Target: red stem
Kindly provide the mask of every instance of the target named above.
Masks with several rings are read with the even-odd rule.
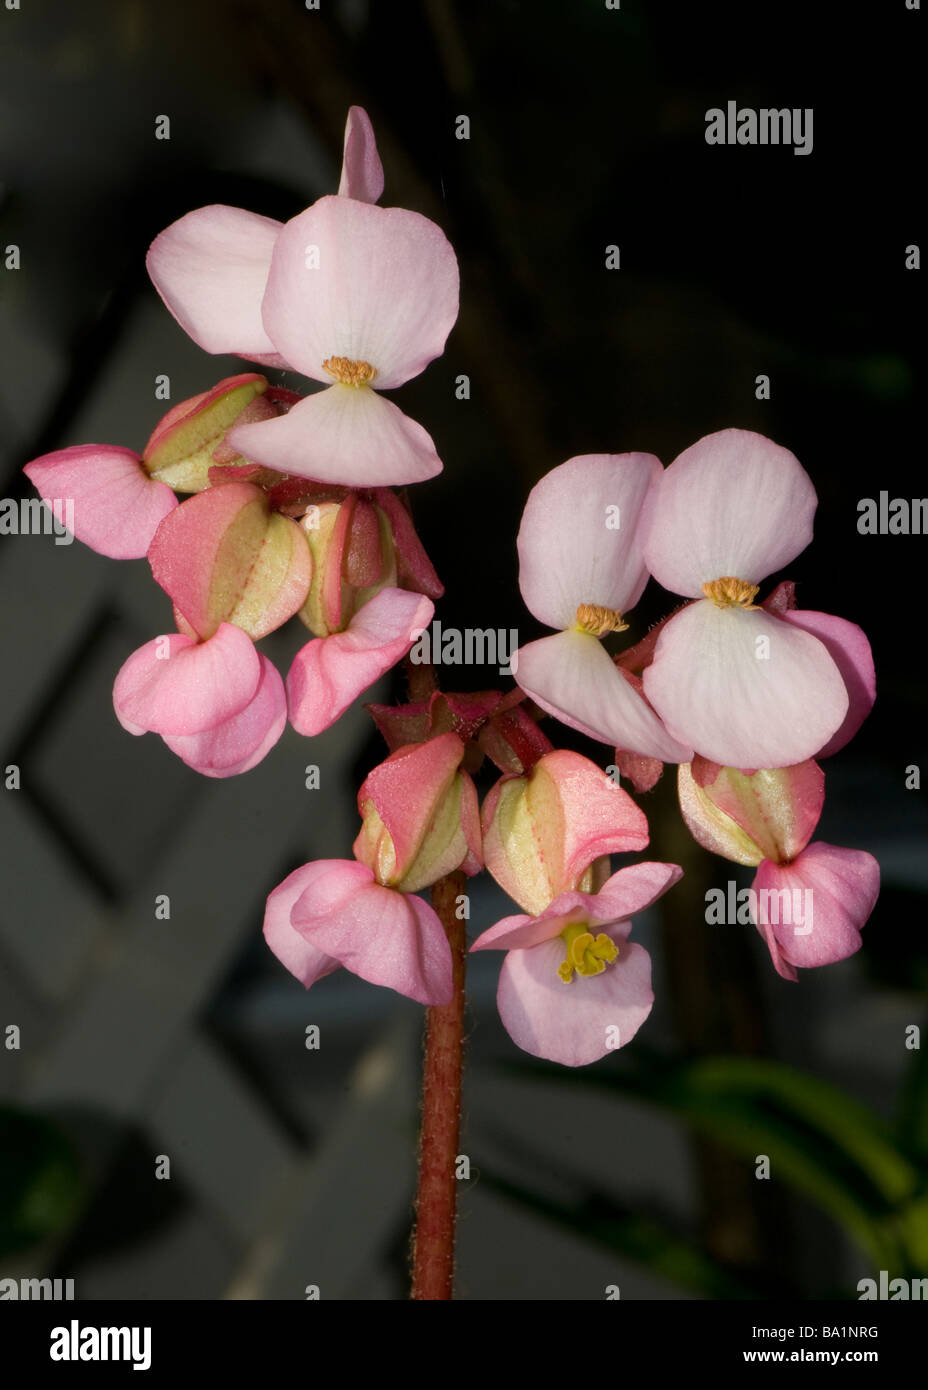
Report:
[[[449,1004],[427,1008],[418,1188],[413,1253],[412,1299],[426,1300],[451,1300],[453,1287],[455,1222],[457,1178],[455,1173],[460,1127],[466,935],[465,922],[456,912],[458,898],[465,892],[466,879],[457,871],[436,882],[431,891],[432,903],[446,930],[453,957],[453,997]]]

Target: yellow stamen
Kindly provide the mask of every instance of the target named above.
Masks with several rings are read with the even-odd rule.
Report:
[[[367,362],[362,360],[354,360],[339,356],[333,356],[323,361],[322,366],[327,373],[335,378],[338,383],[356,387],[367,385],[377,375],[377,369]]]
[[[705,596],[720,608],[739,606],[748,611],[753,611],[759,607],[752,602],[759,591],[759,586],[731,576],[725,576],[703,584],[702,589]]]
[[[560,934],[566,944],[566,958],[558,968],[558,975],[562,982],[571,983],[574,970],[579,976],[588,977],[604,972],[607,963],[613,963],[618,957],[619,949],[616,943],[603,932],[594,937],[586,922],[568,924]]]
[[[618,632],[627,630],[628,626],[618,611],[599,605],[583,603],[577,607],[575,626],[577,630],[599,638],[609,632]]]

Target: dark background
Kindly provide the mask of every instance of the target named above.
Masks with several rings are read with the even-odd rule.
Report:
[[[0,277],[0,491],[28,495],[21,465],[46,450],[95,439],[140,448],[165,407],[154,399],[154,375],[167,371],[177,401],[237,368],[199,353],[164,310],[144,274],[144,252],[155,233],[193,206],[224,201],[285,220],[337,185],[345,112],[355,102],[370,111],[386,171],[384,203],[418,209],[443,225],[461,259],[462,313],[444,356],[395,398],[434,435],[446,471],[413,495],[418,528],[448,589],[437,613],[444,626],[518,628],[523,640],[540,634],[519,601],[514,538],[526,492],[544,472],[575,453],[650,450],[666,463],[704,433],[730,426],[760,430],[797,453],[820,494],[815,543],[789,569],[801,602],[860,622],[874,643],[878,704],[854,743],[829,763],[821,838],[876,853],[885,885],[859,957],[788,984],[777,979],[753,930],[704,925],[703,892],[735,875],[680,833],[670,776],[642,802],[652,823],[652,855],[686,864],[685,886],[637,929],[654,953],[659,1004],[629,1052],[554,1080],[511,1046],[493,1011],[496,961],[474,962],[465,1149],[475,1174],[463,1187],[459,1297],[598,1299],[612,1282],[629,1298],[853,1294],[856,1281],[892,1258],[820,1192],[845,1183],[879,1229],[917,1231],[906,1204],[923,1189],[925,1077],[904,1030],[924,1020],[925,793],[906,787],[906,769],[924,764],[921,536],[859,536],[856,505],[863,497],[921,495],[921,272],[905,270],[905,247],[920,241],[918,84],[923,16],[895,0],[878,5],[559,3],[299,3],[23,3],[0,14],[0,241],[21,246],[22,268]],[[403,1298],[414,1136],[418,1011],[341,975],[305,995],[262,945],[263,897],[299,861],[350,852],[357,782],[384,751],[360,709],[312,745],[290,732],[254,774],[215,786],[194,777],[152,738],[132,740],[115,725],[108,689],[125,654],[170,623],[168,604],[147,571],[29,536],[0,538],[4,688],[0,762],[21,767],[22,789],[1,793],[0,1023],[22,1027],[22,1049],[0,1051],[0,1083],[19,1111],[9,1130],[10,1192],[28,1195],[30,1174],[52,1173],[42,1220],[7,1214],[9,1270],[75,1276],[79,1297],[299,1297],[311,1281],[329,1298]],[[814,108],[814,151],[706,145],[705,111],[727,103]],[[835,1118],[828,1144],[817,1131],[854,1100],[874,1109],[856,1117],[858,1137],[885,1123],[912,1179],[884,1210]],[[752,1069],[715,1112],[701,1109],[692,1060],[715,1055],[789,1064],[803,1079],[803,1119]],[[654,584],[634,613],[633,641],[671,605]],[[503,900],[489,884],[474,894],[474,931],[501,916]],[[925,1232],[905,1236],[907,1272],[928,1273]],[[776,1142],[771,1181],[755,1181],[753,1159]],[[495,683],[493,673],[462,670],[454,681],[470,689]],[[266,644],[283,665],[299,639],[288,632]],[[156,894],[172,895],[171,923],[152,920]],[[172,1157],[171,1183],[152,1179],[156,1154]],[[323,769],[320,793],[302,787],[308,761]],[[321,1051],[304,1051],[303,1029],[322,1026]],[[159,114],[171,116],[171,141],[153,138]],[[454,399],[458,374],[471,377],[471,400]],[[771,400],[755,399],[757,374],[771,377]],[[607,245],[620,246],[621,270],[605,269]],[[457,115],[470,116],[470,140],[455,139]]]

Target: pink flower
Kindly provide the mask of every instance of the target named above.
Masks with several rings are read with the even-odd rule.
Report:
[[[140,457],[128,449],[90,444],[70,447],[44,455],[25,466],[24,471],[53,510],[67,498],[73,503],[74,535],[93,549],[114,559],[131,559],[144,557],[162,520],[179,505],[173,491],[198,492],[209,485],[209,472],[225,445],[225,435],[237,420],[270,419],[291,404],[291,393],[271,387],[261,375],[249,373],[225,379],[209,390],[172,407],[157,425]],[[238,457],[226,449],[228,463]]]
[[[287,679],[291,723],[303,735],[315,735],[330,726],[347,707],[410,650],[418,635],[429,623],[435,608],[429,596],[398,587],[401,578],[437,597],[444,592],[414,531],[409,515],[394,494],[376,488],[368,496],[349,491],[340,501],[320,501],[304,519],[304,533],[314,560],[314,574],[299,617],[317,636],[296,654]]]
[[[286,701],[282,681],[273,666],[257,652],[250,638],[237,626],[223,622],[212,636],[202,641],[181,633],[158,636],[130,656],[117,674],[113,694],[115,711],[122,726],[133,735],[157,732],[183,760],[206,775],[222,778],[246,771],[257,764],[279,737],[286,723]]]
[[[811,540],[816,498],[810,479],[791,453],[761,436],[741,430],[726,430],[698,441],[669,466],[654,493],[644,555],[649,570],[665,588],[696,600],[667,621],[658,638],[652,662],[643,673],[644,692],[673,735],[712,761],[735,768],[782,767],[812,758],[836,734],[848,714],[849,698],[841,673],[825,643],[795,620],[783,620],[753,605],[760,581],[798,555]]]
[[[767,945],[775,968],[786,979],[796,981],[796,967],[809,968],[841,961],[861,948],[860,931],[874,908],[879,892],[879,867],[874,857],[863,851],[835,847],[820,841],[809,844],[824,805],[824,773],[815,761],[748,774],[699,760],[678,770],[678,787],[681,810],[687,825],[699,845],[732,861],[758,868],[749,894],[750,916]]]
[[[519,648],[512,663],[519,684],[543,710],[590,737],[668,762],[686,761],[693,755],[690,746],[671,737],[633,679],[617,667],[598,639],[606,633],[625,629],[624,617],[640,597],[648,578],[643,556],[642,519],[649,494],[660,475],[660,461],[648,454],[579,456],[552,470],[531,490],[519,530],[520,586],[525,602],[536,618],[558,632]]]
[[[587,1065],[631,1040],[650,1012],[653,1001],[649,953],[628,939],[633,914],[645,910],[682,876],[677,865],[649,862],[622,869],[610,877],[598,893],[568,892],[560,895],[537,916],[518,915],[502,919],[479,937],[470,950],[501,949],[507,952],[500,974],[497,999],[501,1019],[512,1040],[526,1052],[569,1066]]]
[[[471,875],[482,867],[476,793],[468,775],[459,771],[465,748],[456,734],[449,733],[396,751],[368,775],[357,796],[364,825],[353,847],[358,862],[329,860],[303,866],[290,875],[268,898],[264,929],[268,944],[281,961],[307,987],[340,964],[372,983],[384,985],[425,1004],[447,1003],[452,995],[452,957],[445,932],[434,910],[414,893],[458,868]]]
[[[367,116],[354,107],[348,121],[340,195],[324,197],[285,225],[233,208],[213,205],[188,214],[157,237],[148,254],[148,269],[157,290],[184,330],[206,351],[241,355],[274,366],[288,366],[326,385],[281,417],[238,426],[230,433],[229,444],[253,461],[284,473],[354,486],[406,484],[435,476],[442,467],[429,434],[378,393],[404,384],[441,353],[458,313],[458,269],[452,248],[437,225],[409,210],[376,207],[370,200],[383,184]]]

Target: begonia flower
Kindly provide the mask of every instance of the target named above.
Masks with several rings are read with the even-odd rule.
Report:
[[[340,194],[324,197],[285,224],[226,206],[203,207],[183,217],[156,237],[148,254],[148,271],[165,304],[188,334],[209,353],[234,353],[269,365],[289,367],[326,386],[277,418],[237,425],[228,443],[247,458],[282,473],[355,486],[390,486],[424,480],[438,473],[442,465],[429,434],[379,393],[403,385],[440,354],[458,313],[458,270],[454,251],[437,225],[413,211],[376,206],[371,199],[383,183],[367,117],[356,112],[349,117]]]
[[[385,985],[425,1004],[446,1003],[452,995],[452,959],[445,930],[433,909],[415,894],[456,869],[476,874],[482,862],[476,792],[469,776],[459,769],[466,749],[456,734],[448,733],[396,751],[370,772],[357,795],[363,826],[353,846],[357,862],[329,860],[306,865],[295,871],[268,897],[264,936],[280,961],[308,987],[340,964],[371,983]]]
[[[520,647],[512,660],[517,683],[543,710],[590,737],[668,762],[688,761],[692,748],[671,736],[632,678],[618,668],[599,640],[607,632],[626,629],[624,618],[642,594],[648,578],[643,556],[642,520],[646,499],[661,473],[659,461],[650,454],[584,455],[567,461],[544,476],[528,496],[518,536],[519,584],[525,603],[537,619],[557,633]]]
[[[383,490],[373,491],[376,502],[351,491],[338,502],[321,502],[302,523],[314,563],[313,579],[299,613],[302,621],[317,635],[295,655],[287,680],[291,722],[298,732],[311,736],[329,727],[353,701],[406,654],[434,614],[434,603],[424,594],[397,587],[401,562],[436,596],[443,592],[404,510],[394,497],[385,510]]]
[[[618,870],[597,893],[564,892],[536,915],[507,916],[477,938],[470,950],[498,949],[507,951],[500,973],[497,1000],[501,1020],[513,1041],[526,1052],[569,1066],[587,1065],[630,1041],[649,1014],[653,1003],[650,957],[642,946],[628,941],[633,915],[645,910],[679,880],[683,872],[677,865],[647,862]]]
[[[681,765],[678,771],[679,800],[684,820],[699,844],[733,862],[757,868],[748,896],[751,918],[768,947],[774,966],[782,977],[795,982],[797,969],[821,966],[845,959],[861,947],[860,934],[878,899],[880,875],[878,863],[868,852],[838,847],[819,841],[810,843],[824,804],[824,773],[814,760],[779,769],[762,769],[750,774],[698,760],[691,766]]]
[[[669,466],[652,495],[644,555],[650,572],[665,588],[695,600],[665,623],[643,677],[644,692],[673,735],[713,762],[739,768],[778,768],[814,757],[839,730],[848,712],[849,699],[843,678],[825,643],[795,622],[782,619],[754,605],[760,581],[798,555],[810,542],[817,498],[809,477],[792,454],[762,436],[742,430],[726,430],[697,441]]]

